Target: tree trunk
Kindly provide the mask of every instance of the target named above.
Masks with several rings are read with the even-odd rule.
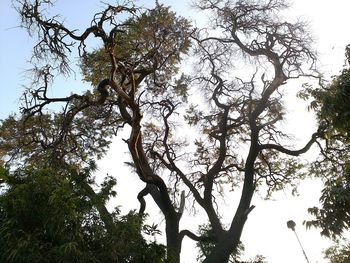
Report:
[[[166,227],[167,247],[167,258],[169,263],[180,263],[181,243],[179,232],[179,218],[176,214],[175,216],[170,216],[166,217]]]
[[[243,187],[240,202],[233,219],[229,230],[224,238],[220,239],[213,250],[207,258],[202,263],[227,263],[232,252],[236,250],[239,244],[241,236],[242,231],[244,227],[248,215],[255,206],[250,206],[251,202],[254,192],[254,164],[257,157],[259,151],[258,142],[258,133],[255,128],[255,123],[251,123],[252,128],[251,143],[245,167],[245,174]]]
[[[162,212],[165,218],[166,225],[165,229],[167,246],[167,258],[169,263],[180,263],[181,241],[179,230],[179,225],[181,214],[176,211],[169,201],[168,194],[164,190],[163,194],[155,185],[149,184],[145,187],[146,192],[150,194],[155,202]]]
[[[247,217],[242,212],[240,216],[236,216],[233,223],[230,229],[227,233],[224,238],[219,241],[212,252],[203,262],[204,263],[227,263],[232,252],[238,247],[240,240],[242,231],[244,227]]]

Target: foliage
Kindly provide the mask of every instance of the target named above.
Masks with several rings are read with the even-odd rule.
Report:
[[[347,245],[343,244],[338,240],[334,245],[324,251],[325,258],[329,260],[329,263],[345,263],[349,262],[350,258],[350,245],[348,241]]]
[[[126,68],[135,70],[137,74],[147,74],[147,89],[157,95],[158,92],[164,92],[162,86],[167,84],[178,72],[178,63],[181,59],[180,55],[186,54],[189,48],[190,44],[188,36],[190,32],[190,25],[189,21],[183,18],[179,17],[167,7],[157,2],[155,8],[142,12],[140,16],[133,16],[124,22],[123,26],[118,27],[119,33],[115,34],[114,43],[114,50],[117,62],[123,64]],[[102,48],[86,54],[82,59],[81,67],[84,79],[96,86],[104,78],[108,78],[111,70],[110,58],[107,52]]]
[[[5,190],[0,194],[0,262],[161,262],[164,255],[163,247],[152,242],[148,244],[141,234],[144,228],[143,219],[133,212],[123,217],[116,212],[113,216],[117,231],[113,235],[107,232],[104,223],[101,219],[94,205],[94,201],[90,199],[78,185],[67,179],[67,177],[53,170],[47,169],[36,170],[30,169],[7,173]]]
[[[104,107],[95,107],[87,109],[83,111],[75,117],[69,125],[70,133],[64,134],[60,128],[66,125],[66,120],[64,119],[69,113],[62,115],[52,114],[44,114],[30,118],[24,118],[16,116],[10,116],[1,122],[0,131],[0,156],[5,160],[10,157],[10,163],[15,164],[31,163],[31,165],[42,164],[43,159],[50,159],[50,163],[58,163],[63,161],[70,164],[86,166],[94,157],[99,158],[105,154],[111,141],[110,140],[115,131],[115,122],[118,126],[118,117],[108,101]],[[44,146],[45,151],[41,151]]]
[[[345,55],[347,64],[338,76],[333,77],[333,81],[321,88],[315,89],[308,87],[300,96],[307,99],[312,98],[310,106],[316,113],[318,121],[322,127],[324,132],[323,139],[319,144],[321,151],[319,158],[313,163],[310,170],[311,174],[321,178],[325,184],[320,198],[321,207],[308,208],[308,212],[313,216],[313,219],[305,222],[307,227],[316,227],[321,229],[321,234],[334,240],[334,245],[329,248],[324,252],[327,259],[332,263],[344,263],[349,261],[349,241],[346,241],[347,244],[340,242],[344,233],[348,232],[350,225],[350,136],[350,67],[350,46],[347,45]]]
[[[308,212],[316,218],[310,221],[306,222],[307,227],[313,226],[322,229],[321,234],[329,237],[336,238],[342,235],[343,232],[349,229],[350,225],[350,218],[349,214],[350,208],[350,184],[349,171],[347,175],[343,175],[332,178],[327,179],[324,185],[320,199],[322,206],[321,208],[315,207],[308,209]]]
[[[303,95],[307,98],[311,96],[314,99],[309,106],[317,111],[318,120],[324,124],[328,129],[325,135],[328,138],[339,133],[345,138],[347,137],[346,141],[349,142],[350,118],[350,67],[345,67],[340,73],[339,75],[334,77],[330,84],[322,88],[314,89],[309,87],[304,91]],[[346,47],[346,61],[349,66],[350,64],[350,45]]]
[[[311,108],[316,111],[318,121],[323,128],[324,133],[323,138],[323,142],[319,144],[321,151],[319,158],[313,164],[310,170],[311,174],[321,178],[324,182],[324,187],[320,198],[321,208],[315,207],[309,209],[308,212],[316,218],[305,223],[307,227],[315,226],[321,229],[321,234],[334,239],[341,236],[343,232],[349,229],[350,223],[350,217],[349,213],[350,205],[350,198],[349,191],[350,183],[349,179],[350,171],[350,146],[349,142],[350,118],[349,98],[350,86],[350,69],[347,67],[342,70],[339,76],[335,76],[330,84],[322,88],[316,89],[307,88],[303,95],[306,98],[312,97]],[[346,57],[349,64],[350,61],[350,47],[346,47]]]

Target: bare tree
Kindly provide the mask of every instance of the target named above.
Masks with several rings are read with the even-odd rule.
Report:
[[[323,134],[322,128],[315,132],[305,146],[300,149],[291,149],[283,144],[288,137],[287,133],[279,129],[279,122],[285,118],[281,90],[289,79],[304,77],[319,78],[315,68],[316,57],[310,46],[312,39],[307,30],[304,23],[299,21],[295,23],[281,22],[278,12],[287,7],[286,2],[277,0],[260,2],[252,1],[199,1],[196,8],[211,12],[212,33],[205,32],[196,38],[200,55],[201,73],[205,68],[209,73],[198,77],[201,84],[208,88],[208,92],[213,106],[209,114],[193,112],[192,119],[199,115],[206,116],[204,122],[211,125],[202,124],[213,149],[204,163],[205,173],[200,172],[203,179],[203,197],[195,198],[207,213],[212,227],[218,238],[216,247],[203,262],[226,262],[229,254],[238,245],[242,231],[248,215],[254,207],[250,205],[254,193],[262,179],[270,188],[281,188],[296,176],[301,163],[290,157],[297,156],[308,151],[313,143]],[[243,178],[243,188],[238,207],[228,229],[224,230],[213,205],[213,185],[219,183],[225,175],[234,178],[240,173]],[[236,64],[237,55],[242,56],[255,67],[252,78],[247,81],[237,78],[230,81],[227,76],[232,75],[232,66]],[[238,145],[245,145],[248,150],[245,157],[241,155],[242,148]],[[206,155],[208,147],[202,147],[199,151]]]

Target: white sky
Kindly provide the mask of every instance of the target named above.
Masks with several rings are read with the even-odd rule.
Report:
[[[269,263],[291,263],[306,262],[294,234],[285,226],[288,220],[293,219],[297,224],[297,231],[303,245],[311,263],[320,262],[325,262],[322,258],[321,251],[329,245],[329,241],[320,237],[317,231],[305,231],[302,221],[308,217],[306,211],[308,207],[317,205],[321,186],[319,182],[310,181],[300,184],[300,197],[292,197],[287,190],[274,195],[274,200],[266,201],[256,195],[252,203],[257,206],[251,213],[244,229],[242,239],[246,249],[246,258],[252,257],[257,254],[265,255]],[[338,73],[344,61],[344,48],[350,41],[350,35],[348,31],[349,20],[350,0],[335,0],[331,1],[319,0],[295,0],[292,16],[302,16],[310,21],[312,31],[316,39],[315,46],[319,52],[322,70],[329,76]],[[18,23],[15,12],[10,8],[10,0],[0,0],[0,103],[0,119],[5,117],[11,112],[17,111],[17,104],[24,78],[22,72],[30,66],[24,62],[30,58],[30,51],[33,43],[22,29],[15,28]],[[126,154],[119,154],[125,145],[116,142],[112,146],[110,153],[99,164],[102,173],[116,174],[118,178],[117,201],[125,209],[139,209],[136,195],[143,186],[136,176],[130,177],[129,170],[122,165],[128,158]],[[68,0],[56,0],[70,23],[88,24],[90,17],[101,5],[98,1]],[[312,116],[305,114],[305,105],[290,98],[287,104],[291,105],[289,112],[294,116],[288,124],[292,127],[297,127],[294,133],[301,138],[309,135],[312,131],[306,127],[312,127]],[[193,242],[185,239],[183,246],[182,263],[195,263],[196,252],[193,247]],[[178,13],[184,16],[191,14],[195,20],[196,13],[192,14],[186,0],[163,1],[172,6]],[[203,217],[199,214],[194,218],[183,218],[181,225],[196,231],[198,221],[202,221]],[[148,210],[157,223],[162,223],[161,215],[153,208]],[[234,197],[229,196],[222,211],[233,211],[231,201]],[[80,86],[80,78],[68,82]],[[74,13],[81,8],[81,3],[83,3],[84,12],[80,11],[77,17]],[[61,79],[61,84],[68,80]],[[126,148],[121,152],[127,152]]]

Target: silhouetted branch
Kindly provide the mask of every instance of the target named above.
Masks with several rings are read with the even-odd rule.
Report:
[[[276,150],[280,152],[288,155],[297,156],[306,152],[310,149],[310,148],[316,141],[321,135],[321,133],[317,132],[315,133],[314,133],[308,143],[302,148],[298,150],[291,150],[284,147],[280,145],[272,144],[264,144],[260,145],[260,149],[262,150],[271,149]]]

